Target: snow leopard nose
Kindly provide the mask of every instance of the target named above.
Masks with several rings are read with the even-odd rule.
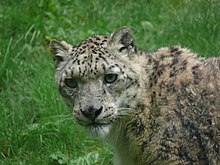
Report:
[[[94,106],[90,106],[88,109],[82,110],[81,111],[84,116],[90,120],[93,121],[101,114],[103,107],[102,106],[99,108],[98,109],[93,107]]]

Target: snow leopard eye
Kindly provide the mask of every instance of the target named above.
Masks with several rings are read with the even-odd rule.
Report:
[[[106,74],[104,78],[104,81],[107,83],[112,83],[116,81],[118,76],[117,74]]]
[[[73,78],[68,78],[64,80],[64,82],[68,87],[72,88],[76,88],[78,85],[77,80]]]

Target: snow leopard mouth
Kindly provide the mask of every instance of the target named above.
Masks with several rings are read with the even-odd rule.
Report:
[[[88,129],[89,133],[95,136],[100,136],[102,137],[107,135],[108,134],[111,127],[111,124],[109,123],[102,123],[92,122],[94,123],[87,124],[83,123],[85,124],[83,125],[86,129],[87,131]]]
[[[87,122],[77,119],[77,122],[81,125],[85,127],[95,127],[102,126],[106,126],[112,124],[109,122],[102,122],[92,121],[88,122],[87,120]]]
[[[109,131],[111,127],[110,125],[97,125],[99,126],[95,126],[89,127],[89,130],[90,134],[95,135],[93,136],[97,136],[104,137],[109,134]]]

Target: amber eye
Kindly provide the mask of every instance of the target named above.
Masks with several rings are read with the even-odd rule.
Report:
[[[65,83],[68,87],[72,88],[76,88],[78,86],[77,81],[77,80],[72,78],[68,78],[64,80]]]
[[[118,76],[117,74],[106,74],[104,78],[104,81],[107,83],[112,83],[116,81]]]

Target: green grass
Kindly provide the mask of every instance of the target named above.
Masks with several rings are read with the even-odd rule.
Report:
[[[57,164],[92,164],[112,164],[112,158],[113,154],[112,149],[101,141],[88,136],[82,127],[78,126],[72,119],[71,113],[62,100],[56,89],[54,81],[54,69],[52,60],[48,46],[48,40],[53,38],[62,39],[74,44],[88,36],[95,34],[108,34],[117,27],[125,25],[131,28],[137,45],[144,50],[150,51],[163,46],[167,46],[176,44],[189,48],[203,56],[215,55],[220,54],[220,16],[219,12],[220,4],[217,0],[141,0],[137,1],[129,0],[113,0],[109,1],[99,0],[92,1],[88,0],[67,0],[63,1],[53,0],[22,0],[20,1],[8,0],[0,3],[0,164],[48,164],[52,165]]]

